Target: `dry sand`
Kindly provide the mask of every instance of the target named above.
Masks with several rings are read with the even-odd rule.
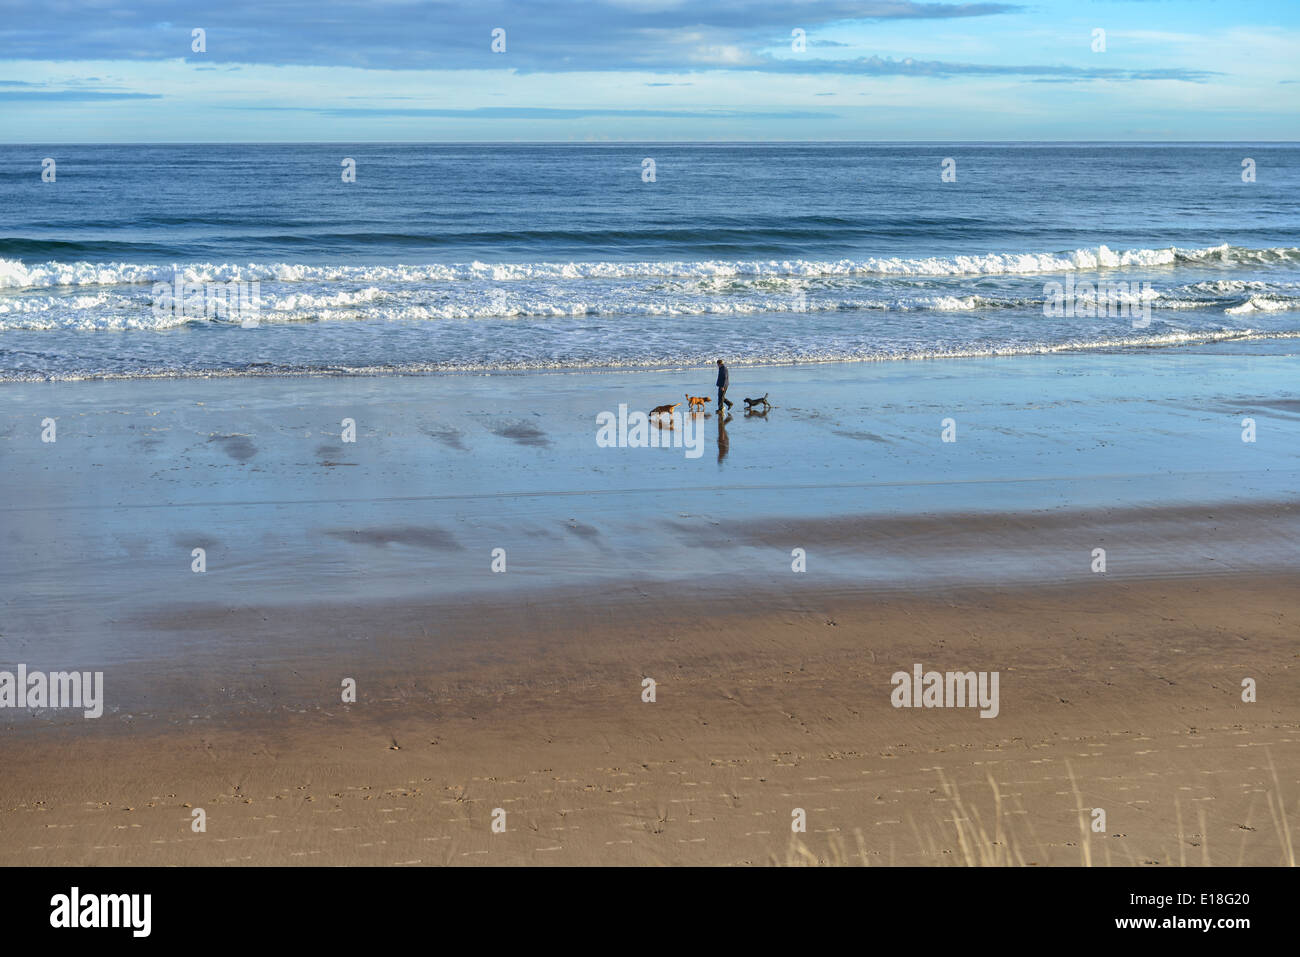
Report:
[[[1293,862],[1300,780],[1299,588],[1292,578],[1087,583],[1019,591],[953,591],[924,596],[865,597],[846,589],[681,599],[670,592],[633,588],[587,596],[561,594],[515,603],[320,608],[286,618],[274,609],[191,610],[192,627],[273,641],[276,630],[371,636],[327,664],[248,665],[237,680],[170,676],[192,698],[227,702],[223,720],[175,721],[167,708],[125,722],[28,726],[4,736],[0,855],[4,864],[764,864],[773,863],[1280,864]],[[916,663],[939,670],[999,670],[1002,710],[993,720],[968,709],[894,709],[889,676]],[[358,703],[339,704],[341,677],[358,680]],[[1241,702],[1243,677],[1258,681],[1258,703]],[[1107,811],[1105,833],[1086,830],[1095,807]],[[795,808],[807,812],[807,834],[790,831]],[[657,681],[656,702],[641,701],[644,676]],[[206,833],[191,830],[192,808],[206,812]],[[491,831],[496,808],[506,811],[504,834]],[[162,702],[168,681],[148,685]]]

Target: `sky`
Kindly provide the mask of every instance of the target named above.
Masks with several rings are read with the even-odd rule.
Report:
[[[454,0],[222,0],[210,3],[94,0],[0,0],[0,143],[512,141],[986,141],[1029,140],[1288,141],[1300,139],[1300,0],[1040,0],[1028,2],[912,2],[908,0]]]

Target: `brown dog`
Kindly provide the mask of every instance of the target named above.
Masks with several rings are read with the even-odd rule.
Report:
[[[652,418],[661,415],[667,415],[671,416],[676,407],[683,403],[675,403],[673,404],[667,404],[659,406],[650,411],[650,417]]]
[[[691,396],[687,393],[686,398],[690,405],[690,411],[693,413],[697,411],[704,411],[705,404],[711,401],[710,397]]]

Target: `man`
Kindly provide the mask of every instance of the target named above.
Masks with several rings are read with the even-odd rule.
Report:
[[[722,414],[733,405],[726,397],[726,392],[729,385],[729,374],[727,368],[721,359],[717,359],[717,365],[719,370],[716,385],[718,389],[718,413]]]

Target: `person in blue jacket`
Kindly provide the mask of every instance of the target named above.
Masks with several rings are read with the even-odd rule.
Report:
[[[732,402],[726,398],[726,392],[729,385],[729,374],[727,368],[721,359],[717,359],[718,371],[718,375],[716,385],[718,389],[718,412],[722,413],[733,406]]]

